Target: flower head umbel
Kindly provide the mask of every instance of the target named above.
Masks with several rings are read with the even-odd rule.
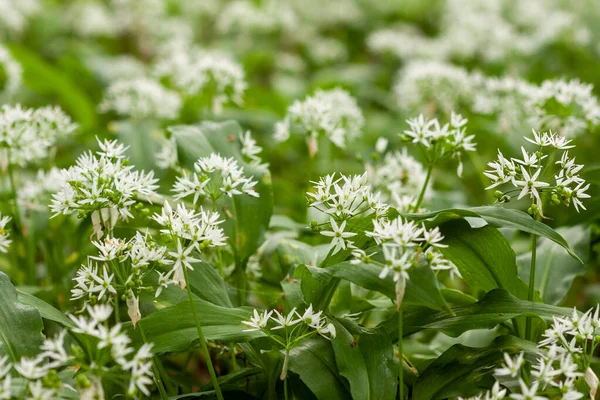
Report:
[[[254,188],[258,182],[253,180],[253,177],[245,177],[243,169],[234,158],[227,158],[223,157],[219,154],[211,153],[210,156],[198,159],[194,166],[194,172],[178,177],[173,189],[176,193],[175,198],[180,199],[193,195],[193,200],[194,204],[209,197],[214,204],[223,195],[230,197],[244,194],[259,198],[259,194]]]
[[[461,160],[462,153],[468,151],[475,151],[474,135],[466,135],[466,129],[467,119],[458,114],[452,112],[450,122],[443,125],[436,118],[432,119],[426,119],[422,114],[416,118],[407,120],[409,127],[404,133],[400,135],[403,140],[414,144],[420,147],[426,155],[427,161],[430,165],[434,165],[446,159],[458,159],[458,167],[457,172],[458,176],[462,175],[463,166]]]
[[[12,218],[8,216],[2,216],[0,213],[0,253],[7,253],[9,247],[11,243],[10,236],[7,227]]]
[[[579,174],[584,165],[574,163],[576,158],[570,158],[568,150],[574,148],[570,141],[551,132],[542,133],[533,130],[533,138],[524,138],[529,142],[536,146],[537,150],[531,153],[521,146],[522,158],[506,158],[499,150],[497,161],[488,163],[489,169],[483,174],[492,180],[492,184],[486,188],[490,189],[511,184],[516,190],[496,191],[496,197],[499,202],[504,203],[511,200],[511,193],[518,192],[518,199],[526,198],[530,199],[532,204],[528,210],[529,214],[544,216],[543,211],[544,200],[548,200],[551,205],[573,205],[579,213],[581,207],[585,209],[582,200],[591,197],[586,192],[590,187]]]
[[[306,136],[310,157],[314,156],[318,150],[318,138],[324,136],[340,148],[345,148],[347,143],[361,136],[361,131],[364,124],[364,117],[354,98],[347,92],[341,89],[335,89],[327,91],[318,90],[314,95],[308,97],[303,101],[297,101],[290,106],[284,120],[276,124],[274,138],[278,141],[286,141],[292,133],[298,133]]]
[[[150,196],[154,195],[157,187],[153,172],[146,173],[134,170],[134,166],[127,164],[124,153],[126,149],[119,141],[99,141],[100,150],[95,155],[90,152],[82,154],[77,160],[76,165],[62,171],[64,185],[54,196],[50,208],[55,216],[62,214],[66,215],[78,212],[82,215],[92,214],[92,221],[95,233],[99,239],[103,234],[103,227],[112,230],[119,219],[128,219],[134,217],[130,210],[138,203],[140,198],[150,201]]]

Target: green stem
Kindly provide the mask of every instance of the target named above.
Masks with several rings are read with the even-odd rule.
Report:
[[[428,167],[426,178],[416,203],[414,209],[415,213],[419,209],[421,205],[431,177],[433,169],[433,165],[431,162]]]
[[[230,345],[230,352],[232,365],[233,371],[236,371],[238,369],[237,360],[235,352],[235,343],[232,342]]]
[[[531,262],[530,269],[529,282],[528,301],[534,301],[535,283],[536,264],[537,246],[537,235],[531,233]],[[528,340],[533,340],[532,333],[532,317],[527,317],[526,322],[526,331],[525,335]]]
[[[399,362],[398,370],[399,386],[399,399],[404,400],[404,382],[403,359],[403,313],[401,307],[398,307],[398,340]]]
[[[160,393],[161,400],[168,400],[168,396],[164,386],[161,379],[160,373],[157,366],[157,361],[156,356],[152,355],[152,367],[154,380],[157,387]],[[138,323],[140,330],[141,337],[144,343],[147,343],[147,338],[143,327],[141,319]]]
[[[287,400],[288,400],[288,380],[287,376],[284,380],[284,399]]]
[[[192,293],[190,283],[189,285],[188,272],[185,266],[183,268],[189,302],[194,319],[198,334],[201,347],[205,357],[205,360],[214,389],[218,400],[224,400],[223,396],[210,355],[200,322],[198,315],[196,311]]]

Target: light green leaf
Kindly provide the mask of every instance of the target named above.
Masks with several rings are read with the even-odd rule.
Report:
[[[336,329],[336,337],[331,340],[336,363],[340,374],[348,380],[353,399],[362,399],[369,400],[371,391],[367,366],[359,345],[355,343],[354,338],[346,329],[343,325],[334,320],[332,322]]]
[[[6,274],[0,272],[0,355],[9,355],[13,362],[18,362],[21,357],[33,357],[39,354],[44,338],[42,334],[43,326],[42,320],[37,309],[31,306],[24,305],[19,301],[17,291]]]
[[[358,342],[358,347],[363,355],[369,380],[370,399],[375,400],[394,400],[396,395],[397,388],[396,371],[397,366],[394,362],[394,356],[392,342],[389,336],[383,329],[379,328],[360,335]]]

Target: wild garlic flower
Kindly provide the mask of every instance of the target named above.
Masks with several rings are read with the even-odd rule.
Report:
[[[446,59],[446,47],[443,42],[434,38],[427,37],[420,31],[411,25],[396,27],[379,29],[370,34],[367,40],[367,45],[370,51],[377,54],[388,54],[402,60],[441,60]]]
[[[232,33],[252,35],[272,33],[284,29],[290,31],[294,29],[298,22],[297,17],[292,8],[288,5],[284,3],[275,1],[269,1],[261,4],[257,4],[242,0],[238,0],[229,3],[222,9],[216,22],[216,26],[219,31],[225,34],[234,34]]]
[[[9,100],[20,88],[22,84],[22,69],[20,64],[13,58],[8,49],[0,45],[0,76],[2,76],[2,80],[0,80],[0,99]]]
[[[538,130],[552,130],[568,137],[572,137],[600,124],[600,105],[597,98],[592,92],[593,86],[589,84],[585,84],[576,79],[568,81],[563,79],[544,81],[532,101],[533,114],[530,119],[530,123]]]
[[[241,152],[243,157],[245,161],[255,166],[260,166],[262,161],[261,157],[258,155],[262,152],[263,148],[259,146],[251,134],[249,130],[244,133],[240,133],[239,139],[241,144]]]
[[[392,273],[394,282],[396,282],[396,298],[398,306],[401,304],[405,289],[406,282],[409,278],[408,271],[414,267],[429,265],[434,258],[422,255],[430,247],[437,248],[448,247],[442,243],[443,237],[437,227],[429,231],[423,224],[406,220],[401,217],[392,220],[382,219],[373,219],[373,231],[366,232],[367,236],[372,237],[381,248],[385,262],[381,263],[377,262],[363,252],[357,251],[354,256],[363,262],[377,264],[383,267],[379,276],[382,280]]]
[[[341,89],[337,88],[332,90],[325,91],[319,90],[313,95],[308,97],[303,101],[296,101],[288,108],[286,118],[276,124],[274,137],[276,141],[282,142],[288,139],[292,133],[298,133],[306,136],[310,156],[313,157],[318,152],[318,140],[322,135],[341,148],[345,148],[348,143],[361,136],[364,123],[364,117],[356,101],[349,93]]]
[[[70,27],[73,32],[78,36],[87,38],[98,37],[115,37],[119,32],[119,28],[114,14],[108,5],[100,1],[88,1],[69,4],[64,13],[65,24]]]
[[[10,238],[9,232],[7,227],[10,221],[11,221],[11,217],[7,216],[3,216],[0,213],[0,253],[7,253],[10,245],[12,241]]]
[[[419,112],[432,116],[438,113],[448,114],[453,110],[470,104],[474,95],[473,83],[468,73],[465,69],[448,64],[432,61],[415,61],[406,65],[399,73],[393,91],[399,107],[402,111],[409,113]]]
[[[561,204],[568,206],[572,203],[577,211],[581,208],[585,209],[582,200],[591,197],[586,192],[590,187],[579,174],[584,165],[575,164],[575,158],[569,158],[568,149],[573,148],[570,141],[551,132],[537,132],[533,130],[533,138],[524,138],[538,147],[535,152],[529,153],[521,146],[522,159],[514,158],[507,159],[499,150],[497,161],[488,163],[490,169],[484,172],[484,175],[492,180],[492,184],[486,188],[491,189],[504,185],[510,184],[516,188],[505,192],[496,191],[496,198],[501,204],[511,200],[511,194],[518,192],[518,199],[529,197],[532,201],[532,205],[528,210],[529,214],[543,216],[543,204],[544,200],[549,200],[551,205],[557,205]],[[547,195],[544,199],[542,195]],[[549,183],[553,180],[554,184]]]
[[[324,316],[322,311],[314,311],[311,303],[303,313],[298,312],[295,307],[286,314],[281,313],[276,310],[258,312],[255,308],[250,319],[241,322],[249,328],[243,330],[247,332],[259,331],[263,333],[276,344],[286,351],[280,379],[283,380],[287,377],[287,373],[289,362],[289,351],[305,340],[317,334],[329,340],[336,337],[336,330],[334,325]]]
[[[22,178],[22,184],[17,191],[17,200],[21,209],[40,212],[47,212],[52,195],[59,191],[64,184],[64,177],[60,169],[53,167],[50,170],[46,171],[40,169],[34,177],[28,179]]]
[[[23,108],[18,104],[14,106],[5,105],[0,108],[0,167],[5,170],[8,165],[18,165],[22,167],[39,161],[48,157],[59,139],[70,135],[78,127],[58,106],[50,106],[34,109]]]
[[[174,198],[178,200],[193,195],[194,204],[209,197],[214,205],[223,194],[229,197],[236,195],[246,194],[255,197],[259,197],[259,193],[254,189],[258,182],[252,180],[253,176],[248,178],[244,174],[243,169],[234,158],[226,158],[218,154],[212,152],[210,156],[198,159],[194,166],[194,172],[178,177],[173,189],[176,194]]]
[[[357,234],[345,231],[347,222],[360,215],[366,217],[370,215],[374,217],[382,217],[386,215],[389,206],[381,201],[379,194],[371,192],[371,188],[367,183],[367,173],[361,175],[347,176],[341,174],[338,178],[335,173],[321,178],[318,182],[313,182],[315,190],[306,194],[310,206],[329,216],[329,225],[331,230],[324,230],[313,221],[312,226],[323,235],[332,238],[330,249],[333,255],[343,249],[353,249],[353,242],[349,239]]]
[[[82,154],[76,161],[76,165],[62,171],[64,183],[60,190],[54,195],[50,208],[54,217],[61,214],[68,215],[77,212],[85,217],[91,213],[94,232],[99,238],[103,235],[103,227],[111,231],[119,219],[127,219],[134,217],[130,210],[139,203],[140,198],[150,202],[150,196],[155,195],[155,191],[158,187],[152,171],[148,173],[134,171],[134,166],[128,164],[125,154],[127,148],[116,140],[112,141],[98,141],[100,149],[95,155],[91,152]]]
[[[373,188],[381,193],[383,201],[388,203],[400,212],[412,212],[418,196],[426,179],[426,171],[421,163],[409,154],[405,147],[400,151],[390,152],[386,153],[382,160],[377,162],[372,166],[367,166],[369,181],[372,184]],[[430,198],[432,194],[432,190],[429,184],[425,192],[424,199]]]
[[[169,265],[174,263],[167,254],[167,249],[157,244],[148,234],[144,235],[137,231],[135,236],[129,240],[125,240],[108,236],[92,243],[98,250],[99,254],[91,257],[88,264],[81,267],[74,279],[76,284],[72,290],[71,300],[83,298],[87,301],[94,303],[109,303],[115,296],[127,302],[129,315],[134,326],[139,319],[139,310],[138,299],[140,294],[145,291],[153,290],[156,288],[147,285],[148,277],[158,273],[159,281],[156,291],[158,297],[165,284],[176,283],[169,279],[172,273]],[[165,274],[160,272],[166,268],[170,271]]]
[[[452,112],[450,122],[443,125],[441,125],[437,118],[427,120],[422,114],[417,118],[410,119],[406,121],[410,128],[399,135],[403,141],[410,142],[419,146],[424,153],[430,166],[432,166],[446,159],[458,159],[457,175],[462,177],[463,166],[461,158],[463,152],[475,151],[474,135],[466,135],[466,129],[467,119],[458,114]]]
[[[162,235],[170,240],[174,244],[167,253],[169,259],[173,266],[170,272],[165,275],[159,275],[159,285],[167,286],[170,281],[178,283],[182,291],[186,286],[184,268],[193,270],[192,264],[203,260],[196,257],[196,253],[200,254],[210,248],[226,246],[227,238],[219,225],[223,222],[217,212],[206,212],[201,208],[199,212],[187,209],[184,205],[178,204],[174,211],[166,201],[160,214],[157,213],[151,218],[163,227],[160,231]]]
[[[163,119],[165,120],[176,119],[182,106],[182,102],[178,94],[165,88],[157,82],[153,80],[145,78],[138,78],[130,80],[120,80],[113,83],[107,88],[99,108],[101,112],[107,112],[112,111],[120,116],[129,117],[135,119]]]
[[[224,105],[229,102],[242,106],[243,100],[243,95],[247,87],[245,75],[243,68],[228,56],[218,52],[203,50],[175,43],[160,55],[154,70],[156,76],[162,79],[166,79],[172,86],[189,97],[200,97],[208,101],[214,113],[221,113]]]
[[[0,34],[5,33],[11,35],[20,34],[26,27],[29,21],[27,21],[41,9],[41,5],[39,0],[22,0],[18,1],[6,0],[0,0],[0,9],[3,11],[0,14]]]

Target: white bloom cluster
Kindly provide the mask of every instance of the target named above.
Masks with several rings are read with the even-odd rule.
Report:
[[[220,216],[217,212],[207,212],[201,209],[197,212],[188,209],[183,205],[179,203],[174,211],[166,201],[160,214],[154,214],[153,218],[162,228],[159,232],[171,239],[171,243],[177,243],[177,248],[167,253],[173,261],[173,267],[168,274],[159,276],[159,285],[165,287],[171,282],[177,282],[183,291],[186,286],[184,268],[193,270],[192,263],[202,261],[192,256],[193,251],[200,253],[205,249],[225,246],[227,238],[219,226],[223,221],[219,220]],[[157,295],[163,290],[159,288]]]
[[[375,190],[379,191],[382,195],[384,200],[394,207],[400,212],[412,212],[418,196],[426,179],[426,172],[422,164],[409,154],[405,147],[401,151],[387,152],[381,161],[373,166],[368,166],[369,181]],[[431,198],[432,189],[428,186],[425,191],[424,199]]]
[[[451,110],[458,109],[469,104],[474,93],[472,80],[468,72],[463,68],[436,61],[415,61],[409,63],[399,71],[397,79],[393,89],[399,108],[405,112],[425,112],[429,115],[433,115],[437,112],[443,112],[449,114]]]
[[[278,141],[284,141],[288,139],[291,133],[299,133],[307,136],[307,141],[311,158],[318,150],[318,140],[319,136],[325,136],[338,147],[343,148],[352,140],[360,137],[364,122],[364,118],[356,101],[349,93],[342,89],[338,88],[326,91],[319,90],[313,95],[308,97],[303,101],[296,101],[288,109],[285,119],[276,124],[274,138]]]
[[[47,211],[51,196],[60,190],[64,183],[64,176],[60,169],[53,167],[49,171],[39,170],[34,178],[25,180],[21,186],[17,191],[17,199],[20,208],[27,210],[38,211]]]
[[[8,100],[20,89],[22,82],[22,69],[20,64],[13,58],[8,49],[0,45],[0,78],[0,99]]]
[[[157,82],[153,80],[145,78],[121,80],[112,83],[107,89],[99,108],[103,112],[113,111],[119,115],[136,119],[154,118],[163,119],[176,119],[182,106],[182,101],[178,94],[165,88]]]
[[[332,231],[319,231],[322,235],[332,237],[330,249],[334,254],[343,249],[354,248],[353,242],[347,239],[356,235],[356,233],[344,231],[348,222],[354,217],[359,215],[366,216],[370,214],[377,218],[385,216],[389,206],[381,201],[380,194],[371,192],[371,187],[367,184],[367,172],[361,175],[347,176],[342,174],[338,177],[334,174],[323,177],[317,182],[313,182],[315,191],[307,193],[307,198],[310,206],[329,216],[329,221]]]
[[[457,172],[458,176],[461,176],[463,167],[461,157],[463,151],[475,151],[474,135],[466,136],[466,125],[468,120],[460,115],[452,112],[450,122],[443,125],[442,126],[436,118],[426,120],[422,114],[417,118],[407,120],[410,129],[404,131],[401,135],[402,139],[418,145],[423,149],[427,157],[427,162],[431,165],[438,163],[445,159],[451,159],[455,158],[459,160]]]
[[[2,216],[0,213],[0,253],[7,253],[12,240],[10,240],[9,232],[7,230],[7,226],[11,219],[9,216]]]
[[[5,105],[0,108],[0,166],[4,169],[9,165],[18,165],[23,167],[29,164],[43,159],[49,156],[51,151],[59,139],[72,133],[78,127],[59,107],[51,106],[34,109],[23,108],[18,104],[14,106]]]
[[[124,153],[128,148],[116,141],[98,141],[100,149],[95,155],[91,152],[82,154],[76,161],[76,165],[62,171],[64,183],[59,192],[54,195],[50,209],[54,213],[53,217],[62,214],[67,215],[79,211],[80,215],[86,215],[91,212],[95,233],[100,238],[103,233],[103,227],[111,231],[114,227],[119,218],[128,219],[132,217],[131,208],[137,204],[140,198],[145,198],[148,202],[150,196],[155,194],[157,187],[153,172],[146,173],[134,170],[134,166],[128,164]]]
[[[155,75],[161,78],[167,78],[173,86],[188,96],[200,96],[211,102],[213,112],[220,113],[225,103],[232,102],[240,106],[243,102],[243,95],[247,87],[243,67],[226,55],[218,52],[201,50],[177,43],[168,47],[159,58],[155,68]]]
[[[70,366],[80,372],[75,385],[82,398],[105,398],[101,382],[104,377],[112,382],[116,379],[128,382],[127,394],[133,398],[137,398],[150,396],[150,387],[153,383],[151,367],[152,344],[145,344],[137,350],[130,346],[131,340],[125,333],[120,323],[110,327],[107,321],[113,312],[112,307],[104,305],[85,308],[90,317],[69,315],[75,326],[71,331],[85,336],[94,343],[101,352],[72,346],[72,354],[68,353],[65,347],[66,331],[62,331],[53,339],[45,339],[40,348],[40,354],[34,358],[22,358],[14,364],[10,363],[8,356],[0,357],[0,398],[4,399],[23,398],[41,400],[48,400],[62,397],[58,393],[72,392],[75,388],[66,382],[62,382],[58,372]],[[14,378],[19,380],[21,384],[15,385]],[[85,393],[91,397],[84,397]]]
[[[370,34],[367,40],[367,45],[370,51],[379,54],[389,54],[401,59],[423,59],[430,60],[443,59],[446,47],[438,40],[426,37],[418,30],[411,26],[402,26],[400,27],[379,29]]]
[[[293,30],[297,23],[297,19],[293,10],[285,2],[272,1],[268,1],[259,5],[245,0],[237,0],[227,4],[221,11],[216,23],[217,28],[221,33],[262,34],[271,33],[282,29]]]
[[[243,169],[234,158],[226,158],[216,153],[212,153],[207,157],[203,157],[197,160],[194,166],[195,171],[190,174],[185,174],[181,177],[178,177],[173,189],[176,194],[175,199],[181,199],[193,195],[194,205],[201,199],[210,198],[214,205],[223,194],[229,196],[245,194],[255,197],[260,197],[254,188],[258,182],[252,180],[252,176],[248,178],[244,176]]]
[[[10,34],[19,34],[25,29],[29,18],[30,18],[41,9],[40,0],[21,0],[17,1],[9,0],[0,0],[0,10],[3,10],[0,14],[0,31],[4,31]]]
[[[159,283],[156,293],[157,297],[162,290],[163,281],[169,278],[170,273],[164,275],[158,270],[162,267],[174,263],[166,254],[166,248],[155,243],[149,235],[136,232],[135,236],[127,241],[119,238],[107,237],[98,241],[92,242],[99,252],[98,256],[91,256],[88,265],[83,265],[79,270],[74,280],[76,284],[72,291],[71,301],[82,298],[93,303],[98,302],[109,302],[112,296],[118,296],[127,301],[130,317],[135,327],[140,315],[138,304],[139,294],[143,291],[154,289],[143,284],[152,271],[158,273]]]
[[[119,32],[119,27],[112,11],[107,4],[101,1],[84,1],[70,4],[66,11],[64,16],[66,24],[71,28],[73,32],[82,37],[115,37]]]
[[[532,102],[533,114],[530,121],[536,129],[551,129],[565,136],[573,136],[591,127],[600,124],[600,106],[597,99],[592,93],[593,85],[585,84],[576,79],[568,81],[560,79],[544,81],[536,92]]]
[[[177,170],[179,169],[178,162],[178,158],[177,143],[175,138],[172,136],[167,139],[161,140],[160,144],[161,144],[160,150],[156,153],[155,157],[156,165],[160,168],[165,169],[172,168]]]
[[[95,57],[86,57],[87,65],[93,73],[97,75],[103,82],[110,83],[126,80],[134,80],[147,75],[147,66],[136,58],[130,55],[118,55],[120,56],[108,57],[99,56]]]
[[[547,194],[552,205],[563,204],[567,207],[572,203],[577,211],[581,208],[585,209],[582,200],[591,197],[586,192],[590,186],[579,174],[584,165],[574,163],[576,158],[569,158],[568,149],[575,147],[566,139],[551,132],[539,133],[533,130],[533,138],[524,138],[528,141],[536,145],[537,151],[529,153],[521,146],[523,159],[514,158],[506,159],[499,150],[497,161],[488,163],[490,169],[484,172],[484,175],[491,179],[493,183],[486,189],[491,189],[509,183],[513,185],[516,189],[512,191],[502,192],[497,190],[496,197],[499,202],[507,202],[511,200],[510,194],[515,191],[519,191],[518,200],[526,196],[532,200],[532,204],[528,211],[531,215],[543,215],[543,205],[542,194]],[[553,162],[554,157],[560,155],[559,161]],[[554,180],[554,185],[549,184],[550,179]]]
[[[262,161],[259,155],[262,151],[262,147],[260,147],[251,135],[250,131],[246,131],[244,134],[240,133],[239,140],[240,140],[242,157],[243,156],[245,161],[255,166],[260,166]]]

